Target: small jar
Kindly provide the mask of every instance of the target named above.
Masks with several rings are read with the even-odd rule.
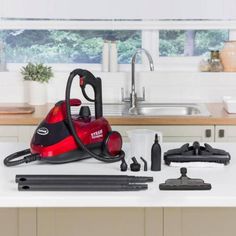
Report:
[[[211,70],[210,59],[204,58],[200,61],[199,66],[199,70],[202,72],[210,72]]]
[[[224,69],[220,59],[220,55],[219,50],[215,50],[213,51],[212,49],[211,53],[210,64],[210,71],[213,72],[222,72]]]

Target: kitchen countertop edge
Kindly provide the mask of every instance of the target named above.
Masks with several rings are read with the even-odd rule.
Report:
[[[209,116],[188,116],[190,117],[173,116],[147,117],[149,116],[144,117],[144,116],[140,117],[122,116],[106,116],[111,125],[236,125],[236,114],[229,114],[223,109],[223,105],[220,103],[207,103],[207,107],[211,115]],[[54,104],[47,104],[40,106],[35,106],[35,112],[31,114],[24,114],[10,115],[4,114],[0,115],[0,125],[38,125],[45,117],[49,110]]]

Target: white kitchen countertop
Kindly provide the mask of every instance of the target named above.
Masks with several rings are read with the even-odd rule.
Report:
[[[24,164],[14,167],[5,167],[3,163],[5,156],[17,151],[27,148],[28,144],[8,143],[0,143],[1,156],[0,173],[0,207],[236,207],[236,143],[211,143],[214,148],[222,148],[231,153],[231,161],[229,165],[223,167],[211,168],[188,168],[187,175],[191,178],[202,178],[205,182],[213,184],[211,191],[159,191],[159,184],[170,178],[176,178],[180,176],[179,168],[162,165],[162,170],[158,172],[147,171],[133,172],[129,171],[125,172],[120,172],[120,163],[107,164],[91,159],[72,163],[57,165],[37,163]],[[15,174],[114,174],[153,176],[155,181],[148,184],[148,190],[133,192],[19,192],[15,181]],[[181,144],[175,143],[167,143],[162,146],[163,151],[173,148],[178,148]],[[127,158],[129,158],[128,149],[128,144],[126,144],[124,149],[127,154]]]

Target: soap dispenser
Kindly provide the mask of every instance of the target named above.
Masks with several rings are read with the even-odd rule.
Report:
[[[156,133],[155,138],[155,140],[153,146],[152,144],[151,155],[151,171],[160,171],[161,169],[161,147],[158,140],[158,136]]]

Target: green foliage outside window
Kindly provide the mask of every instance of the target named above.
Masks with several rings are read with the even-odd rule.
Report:
[[[101,63],[102,59],[102,50],[104,40],[116,41],[118,50],[118,62],[121,64],[127,64],[131,62],[131,59],[136,49],[142,47],[141,31],[137,30],[118,30],[114,31],[108,30],[5,30],[0,32],[0,39],[6,44],[6,59],[8,63],[26,63],[30,62],[35,63]],[[216,49],[221,49],[225,41],[228,40],[229,30],[159,30],[159,55],[162,57],[185,56],[198,56],[206,54],[209,50]]]
[[[6,54],[7,62],[14,63],[25,63],[29,62],[40,63],[40,62],[47,63],[101,63],[102,57],[102,49],[104,40],[114,40],[117,42],[118,52],[118,62],[123,64],[130,63],[132,56],[136,49],[141,47],[141,31],[122,31],[82,30],[79,31],[71,30],[6,30],[0,32],[3,41],[6,45]]]
[[[229,36],[229,30],[185,30],[187,31],[181,30],[160,30],[159,35],[159,39],[160,43],[159,48],[159,55],[164,57],[167,56],[169,57],[174,56],[198,56],[203,55],[207,53],[212,49],[219,50],[223,47],[225,41],[227,41]]]

